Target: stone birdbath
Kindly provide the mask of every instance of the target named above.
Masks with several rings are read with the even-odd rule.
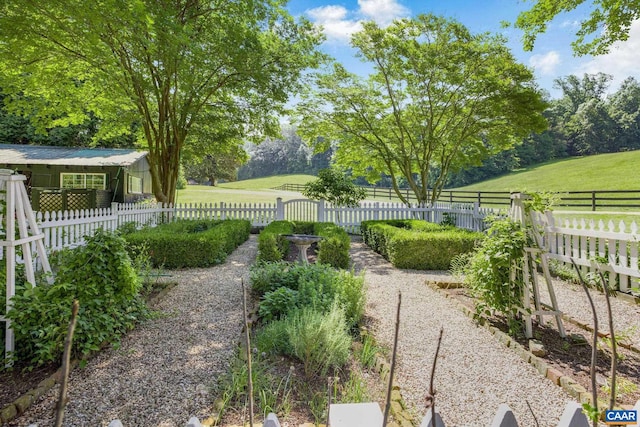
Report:
[[[301,263],[308,264],[307,253],[307,249],[314,243],[318,242],[324,238],[316,235],[296,234],[286,234],[282,237],[284,237],[291,242],[295,244],[298,249],[299,259]]]

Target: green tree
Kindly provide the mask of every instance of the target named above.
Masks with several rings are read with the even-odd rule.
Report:
[[[389,176],[399,198],[407,204],[406,198],[399,189],[399,179],[404,178],[420,203],[436,201],[449,172],[480,163],[482,159],[511,147],[532,131],[545,129],[545,121],[541,114],[545,106],[530,70],[516,62],[502,37],[488,34],[473,35],[460,23],[431,15],[421,15],[414,19],[398,20],[384,30],[372,22],[364,23],[363,30],[352,37],[352,44],[362,59],[373,66],[373,72],[366,80],[350,73],[338,64],[331,70],[317,74],[316,85],[303,94],[299,108],[300,132],[310,140],[337,145],[335,160],[341,166],[352,169],[354,176],[367,176],[371,183],[383,173]]]
[[[295,21],[284,9],[284,3],[279,0],[200,1],[196,0],[99,0],[90,4],[80,0],[20,0],[2,3],[0,14],[0,86],[8,96],[10,112],[25,114],[37,113],[33,120],[38,128],[82,123],[91,112],[102,120],[96,139],[127,132],[131,123],[140,123],[139,142],[147,148],[155,198],[163,202],[173,202],[181,155],[192,130],[202,121],[216,127],[214,120],[222,116],[222,127],[234,117],[236,137],[217,140],[223,143],[237,141],[244,135],[274,134],[278,131],[277,115],[282,112],[290,92],[297,89],[302,71],[317,65],[320,57],[315,48],[320,40],[319,31],[306,21]]]
[[[583,20],[576,34],[576,39],[572,44],[573,51],[579,55],[591,54],[596,55],[607,53],[614,42],[627,40],[631,24],[640,17],[640,0],[620,0],[616,1],[604,0],[592,0],[593,9],[588,19]],[[546,31],[548,23],[561,13],[570,11],[583,4],[586,0],[537,0],[531,9],[520,14],[515,23],[515,27],[524,31],[523,42],[525,50],[532,51],[537,35]]]
[[[318,179],[305,184],[302,194],[312,200],[326,200],[334,206],[356,207],[366,196],[366,193],[364,189],[356,185],[343,173],[334,169],[329,168],[318,171]]]

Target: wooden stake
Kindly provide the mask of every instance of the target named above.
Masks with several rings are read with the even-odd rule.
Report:
[[[243,314],[245,334],[245,340],[247,360],[248,370],[248,378],[249,410],[249,414],[250,426],[253,427],[254,404],[253,397],[252,370],[250,338],[249,326],[248,321],[246,305],[246,288],[243,279],[241,279],[242,288],[243,294]]]
[[[596,381],[597,351],[598,327],[598,322],[597,315],[594,303],[587,286],[583,279],[579,268],[573,258],[570,259],[578,275],[581,284],[586,294],[592,311],[594,323],[592,347],[591,367],[590,371],[592,392],[593,406],[595,412],[597,415],[598,411],[597,388]],[[597,417],[596,419],[592,419],[593,427],[597,427],[598,423]]]
[[[393,380],[396,360],[399,329],[401,306],[401,293],[399,290],[398,295],[398,302],[397,307],[393,350],[391,363],[389,375],[388,387],[385,408],[383,420],[383,427],[387,427],[388,417],[389,413],[391,404],[391,397],[393,385]]]
[[[78,300],[74,300],[72,308],[72,314],[68,329],[67,335],[65,339],[62,367],[60,390],[59,399],[56,408],[56,416],[55,427],[61,427],[63,422],[67,396],[68,377],[70,368],[70,358],[71,354],[73,337],[75,329],[79,307],[79,303]]]
[[[436,427],[435,395],[436,393],[434,386],[434,380],[437,361],[438,356],[441,344],[443,333],[443,327],[440,328],[439,336],[432,366],[430,382],[429,394],[427,397],[427,401],[430,402],[432,415],[431,422],[431,427]]]

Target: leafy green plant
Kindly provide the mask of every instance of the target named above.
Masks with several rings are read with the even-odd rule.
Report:
[[[520,224],[508,219],[493,220],[485,238],[481,241],[466,270],[465,281],[471,291],[479,300],[476,309],[477,315],[491,315],[493,310],[501,312],[509,321],[511,332],[514,333],[517,327],[515,321],[518,311],[522,304],[524,282],[521,276],[511,277],[512,267],[522,264],[526,239],[525,233]]]
[[[182,220],[164,224],[153,228],[148,227],[123,236],[127,241],[133,257],[145,247],[154,267],[163,266],[168,269],[191,267],[205,267],[222,263],[231,252],[239,245],[248,239],[250,231],[250,221],[240,220],[209,221],[201,220],[197,221]]]
[[[275,290],[265,293],[259,307],[259,316],[263,321],[268,322],[281,318],[293,308],[295,308],[298,295],[298,292],[286,287],[281,287]]]
[[[73,345],[73,355],[83,356],[98,349],[104,342],[115,343],[124,332],[132,328],[136,322],[149,314],[140,295],[141,283],[129,257],[124,240],[113,233],[98,230],[94,235],[85,239],[86,245],[59,253],[56,278],[53,285],[42,284],[35,287],[26,282],[19,287],[13,300],[13,308],[6,316],[12,320],[17,343],[17,357],[31,361],[33,367],[61,358],[66,328],[71,314],[72,300],[79,299],[80,308]]]
[[[361,366],[367,368],[371,368],[375,365],[376,357],[379,351],[379,348],[376,343],[374,338],[370,334],[365,334],[362,338],[361,346],[356,353],[356,356]]]
[[[455,214],[447,212],[444,212],[442,216],[442,220],[440,221],[440,225],[444,226],[448,226],[455,227],[456,225],[456,219],[457,219]]]
[[[345,364],[350,354],[351,338],[348,333],[344,313],[335,303],[331,310],[326,314],[307,308],[301,310],[286,318],[288,339],[291,346],[291,354],[303,362],[305,375],[309,378],[317,376],[324,377],[331,368],[339,368]]]
[[[370,399],[366,386],[363,379],[356,370],[351,370],[347,380],[341,388],[339,396],[336,393],[336,400],[342,403],[357,403],[369,401]]]
[[[355,185],[343,172],[329,168],[318,171],[318,179],[305,184],[302,194],[312,200],[326,200],[334,206],[339,206],[356,207],[360,201],[366,197],[366,191],[362,188]]]

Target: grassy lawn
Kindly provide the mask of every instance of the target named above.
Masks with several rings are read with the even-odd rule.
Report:
[[[640,182],[637,177],[638,164],[640,164],[640,150],[628,152],[597,155],[580,158],[573,158],[540,164],[521,171],[516,171],[506,175],[456,189],[457,190],[490,191],[570,191],[593,190],[640,190]]]

